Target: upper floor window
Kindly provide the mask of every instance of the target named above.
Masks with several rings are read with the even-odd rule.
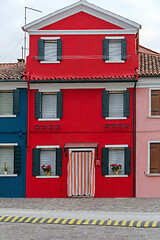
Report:
[[[118,118],[129,117],[130,113],[130,91],[128,90],[124,90],[126,91],[103,91],[102,94],[102,117],[109,118]]]
[[[15,90],[1,90],[0,93],[0,116],[3,117],[8,117],[16,115],[19,115],[19,89]]]
[[[160,116],[160,90],[151,90],[151,116]]]
[[[35,118],[37,118],[43,120],[57,120],[63,117],[63,92],[35,92]]]
[[[154,174],[154,173],[157,174],[157,173],[160,174],[160,143],[150,143],[150,162],[149,173]]]
[[[126,45],[126,39],[123,37],[105,37],[107,38],[103,39],[103,60],[107,63],[122,63],[127,60]]]
[[[40,39],[38,39],[38,61],[42,62],[43,63],[59,63],[62,59],[62,39],[61,39],[58,37],[43,37]]]

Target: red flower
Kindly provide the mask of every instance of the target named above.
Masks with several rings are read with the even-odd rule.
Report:
[[[45,166],[46,165],[42,165],[41,168],[44,168]]]
[[[45,168],[49,170],[50,168],[51,170],[51,166],[49,165]]]

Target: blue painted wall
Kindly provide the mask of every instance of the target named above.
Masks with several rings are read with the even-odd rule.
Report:
[[[0,197],[26,197],[26,167],[27,145],[27,89],[20,89],[20,115],[15,118],[0,118],[0,143],[15,143],[19,144],[17,145],[22,147],[21,164],[21,174],[15,177],[0,177]]]

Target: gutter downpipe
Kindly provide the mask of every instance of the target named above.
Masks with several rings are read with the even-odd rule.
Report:
[[[136,196],[136,86],[137,82],[135,82],[133,92],[133,198],[137,197]],[[136,68],[136,79],[138,82],[138,71]]]

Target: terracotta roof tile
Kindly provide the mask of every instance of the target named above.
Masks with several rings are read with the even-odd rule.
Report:
[[[154,54],[154,53],[152,54],[143,52],[139,52],[139,64],[138,71],[140,76],[160,76],[160,54]]]
[[[21,63],[0,63],[0,79],[19,79],[23,78],[23,73],[25,70],[26,66],[24,62],[19,62]]]

